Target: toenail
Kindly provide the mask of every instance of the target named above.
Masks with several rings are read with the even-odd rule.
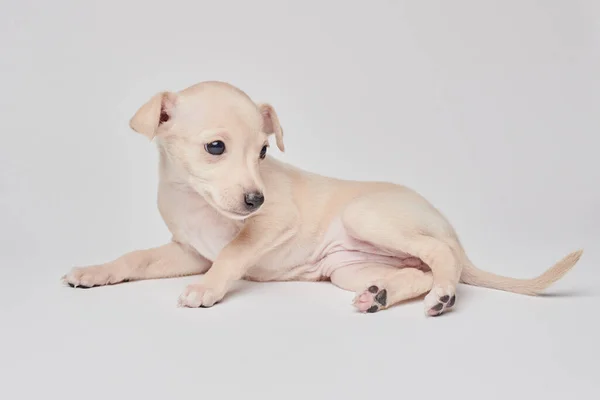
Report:
[[[452,307],[455,303],[456,298],[455,295],[453,295],[448,304],[448,307]]]
[[[371,293],[377,293],[379,290],[377,286],[373,285],[368,288],[368,291]]]
[[[383,289],[382,291],[375,296],[375,300],[380,304],[383,306],[385,306],[387,301],[387,290]]]
[[[373,313],[377,311],[379,310],[377,309],[379,309],[377,305],[374,305],[372,306],[368,309],[365,311],[368,313]]]
[[[439,300],[444,303],[447,303],[450,298],[450,296],[449,295],[445,295],[441,297],[440,298]]]
[[[92,287],[93,286],[87,286],[79,285],[75,286],[74,284],[70,283],[68,283],[69,286],[73,288],[82,289],[88,289]]]
[[[441,311],[444,305],[442,303],[438,303],[438,304],[431,308],[431,310],[436,311]]]

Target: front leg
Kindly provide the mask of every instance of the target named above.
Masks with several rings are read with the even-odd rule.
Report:
[[[135,280],[155,279],[200,274],[205,272],[210,268],[211,263],[199,255],[192,249],[175,241],[155,248],[130,252],[110,262],[104,264],[84,267],[75,267],[67,274],[62,277],[63,281],[72,287],[87,288]]]
[[[281,245],[293,237],[298,230],[295,218],[289,215],[279,217],[275,215],[268,217],[261,215],[246,222],[241,231],[220,253],[210,269],[204,276],[202,282],[189,285],[180,296],[178,304],[182,306],[195,308],[200,307],[210,307],[222,300],[234,282],[242,278],[249,269],[258,263],[263,256]]]

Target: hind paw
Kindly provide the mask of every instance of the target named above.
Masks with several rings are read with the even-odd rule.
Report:
[[[384,308],[387,304],[387,290],[382,288],[377,285],[370,285],[364,292],[358,293],[354,299],[353,304],[360,312],[365,313],[373,313],[378,311]]]
[[[427,315],[432,316],[438,316],[442,314],[454,306],[456,299],[454,289],[450,290],[445,290],[441,288],[434,288],[425,298],[425,310]]]

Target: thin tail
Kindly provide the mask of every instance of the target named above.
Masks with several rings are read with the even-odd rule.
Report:
[[[469,262],[463,268],[461,275],[461,282],[471,285],[501,290],[516,293],[528,295],[537,295],[564,276],[579,260],[583,253],[582,249],[569,254],[545,272],[536,278],[528,279],[520,279],[502,276],[487,272],[479,269]]]

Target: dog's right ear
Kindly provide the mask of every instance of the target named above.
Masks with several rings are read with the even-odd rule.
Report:
[[[152,97],[149,101],[142,105],[129,122],[130,127],[135,131],[144,135],[151,140],[154,138],[160,126],[167,122],[172,118],[174,109],[177,101],[177,94],[170,92],[160,92]]]

